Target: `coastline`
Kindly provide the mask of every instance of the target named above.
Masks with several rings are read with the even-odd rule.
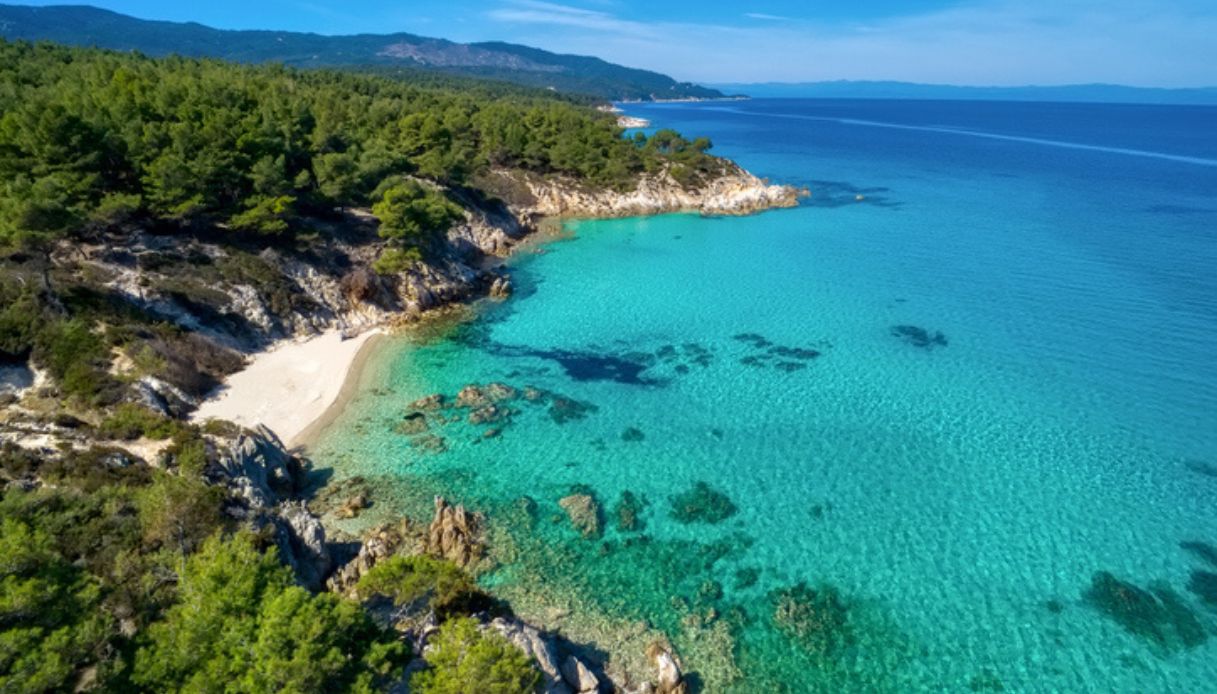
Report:
[[[191,417],[192,421],[201,422],[210,419],[226,420],[251,428],[261,425],[271,430],[290,447],[303,445],[317,435],[327,425],[356,390],[359,373],[374,350],[370,349],[383,335],[383,330],[375,329],[344,340],[339,330],[332,329],[306,339],[283,342],[271,349],[253,354],[245,368],[229,376],[220,390],[202,403]]]
[[[382,330],[378,329],[371,332],[346,366],[341,385],[335,397],[322,412],[295,435],[288,443],[289,447],[306,449],[313,445],[345,409],[347,405],[357,393],[369,363],[377,351],[376,347],[388,338],[388,334]]]

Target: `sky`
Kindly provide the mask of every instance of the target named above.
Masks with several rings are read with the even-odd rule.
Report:
[[[848,80],[892,80],[961,85],[1049,85],[1103,82],[1145,86],[1176,87],[1217,85],[1217,0],[766,0],[762,2],[695,0],[214,0],[203,2],[166,2],[162,0],[75,0],[143,18],[198,22],[219,28],[309,31],[326,34],[407,32],[462,41],[502,40],[564,53],[592,55],[621,64],[660,71],[682,80],[706,83]]]

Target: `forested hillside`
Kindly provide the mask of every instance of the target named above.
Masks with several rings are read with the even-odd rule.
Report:
[[[614,100],[643,100],[723,97],[719,91],[681,82],[659,73],[620,66],[592,57],[563,55],[503,42],[466,44],[408,34],[337,36],[278,31],[231,31],[215,29],[198,24],[143,20],[89,6],[61,6],[39,7],[0,5],[0,37],[28,40],[47,40],[72,45],[139,51],[156,56],[175,54],[191,57],[208,57],[248,63],[276,62],[295,67],[349,67],[372,66],[407,67],[445,74],[463,74]]]
[[[332,72],[299,72],[277,67],[255,67],[175,58],[158,60],[94,51],[0,43],[0,209],[0,242],[28,233],[55,234],[82,227],[111,225],[141,215],[163,222],[186,223],[215,220],[241,232],[282,233],[304,212],[365,203],[387,179],[406,172],[448,184],[465,184],[489,165],[574,175],[595,185],[629,186],[634,175],[658,162],[654,151],[621,139],[611,117],[553,99],[489,95],[477,91],[414,87],[391,80]]]

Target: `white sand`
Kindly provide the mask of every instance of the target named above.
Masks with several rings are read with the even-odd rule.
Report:
[[[362,349],[378,331],[370,331],[344,341],[337,329],[299,341],[282,343],[271,350],[254,355],[245,369],[228,377],[224,386],[198,408],[192,419],[201,422],[211,418],[227,420],[249,428],[261,423],[271,429],[289,446],[299,445],[298,439],[339,400],[345,382]]]

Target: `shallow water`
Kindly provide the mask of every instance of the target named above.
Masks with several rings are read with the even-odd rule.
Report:
[[[570,236],[514,260],[517,297],[436,338],[388,340],[366,374],[360,394],[317,445],[314,458],[343,476],[368,473],[404,482],[392,504],[424,516],[427,495],[439,490],[486,511],[515,554],[485,581],[506,594],[553,594],[616,621],[644,620],[667,632],[710,691],[988,691],[1211,691],[1217,681],[1217,638],[1190,645],[1134,634],[1084,596],[1100,569],[1139,586],[1168,585],[1212,634],[1217,612],[1189,590],[1192,572],[1206,568],[1180,541],[1217,541],[1217,183],[1216,109],[1079,105],[761,100],[736,104],[662,105],[633,109],[659,126],[713,137],[717,150],[759,174],[813,189],[802,208],[735,220],[680,216],[569,224]],[[511,401],[510,424],[432,423],[447,450],[428,453],[393,429],[417,397],[493,381],[543,390],[545,402]],[[845,616],[825,642],[798,638],[776,618],[780,592],[800,582],[838,590]],[[736,512],[718,523],[682,523],[672,516],[672,501],[702,480],[727,495]],[[572,491],[592,491],[604,506],[607,530],[598,541],[581,538],[556,503]],[[641,531],[618,530],[615,506],[626,490],[644,501]],[[593,407],[560,409],[555,418],[551,403],[559,395]]]

